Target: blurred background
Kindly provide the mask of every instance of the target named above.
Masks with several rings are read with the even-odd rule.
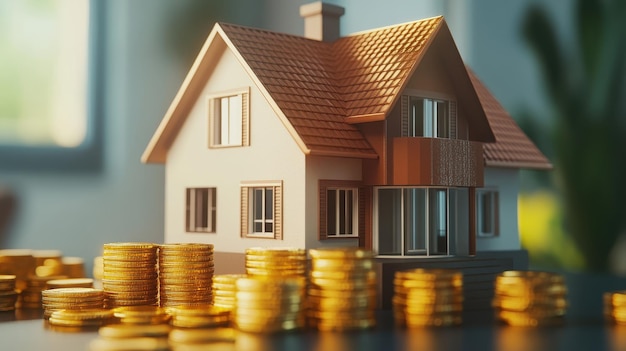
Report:
[[[84,257],[90,270],[90,260],[101,253],[102,243],[118,241],[163,242],[164,166],[141,164],[139,159],[215,21],[222,21],[303,35],[303,21],[299,16],[299,6],[310,0],[0,0],[0,199],[0,248],[59,249],[64,255]],[[620,1],[444,0],[328,0],[347,9],[341,20],[342,35],[443,14],[462,56],[557,168],[552,172],[525,172],[519,204],[521,237],[535,267],[624,272],[620,236],[624,232],[626,172],[624,85],[625,78],[623,11]]]

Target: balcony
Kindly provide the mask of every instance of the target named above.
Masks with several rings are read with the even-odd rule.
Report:
[[[483,171],[484,165],[482,143],[464,140],[414,137],[393,138],[390,164],[392,165],[392,185],[405,186],[409,185],[424,186],[481,187],[484,181]]]

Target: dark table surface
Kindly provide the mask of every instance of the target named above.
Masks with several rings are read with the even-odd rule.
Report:
[[[490,323],[467,323],[460,327],[446,328],[403,329],[394,327],[391,311],[380,311],[378,315],[378,326],[372,330],[343,333],[323,333],[309,330],[293,333],[270,335],[239,334],[234,344],[220,345],[219,349],[238,350],[318,350],[322,351],[345,350],[539,350],[626,350],[626,326],[615,326],[605,323],[602,316],[602,294],[607,291],[626,290],[626,279],[605,275],[575,274],[567,273],[566,277],[569,290],[568,298],[570,305],[564,326],[541,328],[526,328],[512,327]],[[38,312],[0,312],[0,350],[88,350],[90,342],[97,337],[97,331],[74,333],[56,331],[46,327]]]

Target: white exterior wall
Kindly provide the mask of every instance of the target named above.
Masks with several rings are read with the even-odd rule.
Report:
[[[311,249],[325,247],[335,247],[358,246],[358,238],[335,239],[319,240],[319,190],[318,183],[320,179],[341,180],[361,181],[362,171],[362,160],[356,159],[333,157],[326,157],[308,156],[306,162],[306,248]]]
[[[305,183],[305,159],[304,155],[253,81],[229,49],[225,49],[197,102],[194,106],[169,151],[166,164],[165,223],[165,242],[202,242],[215,244],[215,251],[224,252],[243,253],[247,247],[264,246],[304,247],[305,220],[304,215]],[[283,240],[251,238],[242,238],[240,231],[240,186],[242,181],[265,181],[283,180]],[[208,95],[250,86],[250,146],[209,149]],[[216,218],[216,233],[185,233],[186,205],[186,189],[196,187],[217,187]]]
[[[518,250],[521,248],[519,236],[518,221],[518,210],[517,205],[520,182],[519,169],[499,168],[485,167],[485,188],[493,188],[499,191],[499,235],[495,237],[481,237],[477,235],[476,240],[476,245],[477,251],[502,250]]]

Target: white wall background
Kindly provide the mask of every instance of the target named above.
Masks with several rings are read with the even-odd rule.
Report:
[[[205,0],[105,0],[108,11],[106,36],[104,109],[105,144],[103,172],[95,175],[10,172],[0,172],[0,183],[13,189],[19,197],[20,208],[4,246],[8,248],[59,249],[67,256],[85,257],[90,270],[92,258],[99,254],[103,243],[115,241],[144,241],[159,242],[163,241],[164,171],[162,166],[141,164],[139,158],[184,77],[190,63],[171,53],[165,40],[172,29],[170,18],[177,8]],[[511,111],[528,105],[535,111],[546,112],[536,65],[520,36],[520,22],[526,6],[531,0],[508,1],[490,0],[335,0],[330,2],[346,7],[342,25],[342,34],[444,14],[463,56],[506,108]],[[214,15],[234,23],[257,26],[295,34],[303,34],[303,22],[297,9],[306,0],[265,0],[263,11],[251,10],[251,6],[260,7],[258,0],[229,0],[223,14]],[[560,29],[564,28],[571,1],[561,0],[548,3],[553,14],[558,14]]]

